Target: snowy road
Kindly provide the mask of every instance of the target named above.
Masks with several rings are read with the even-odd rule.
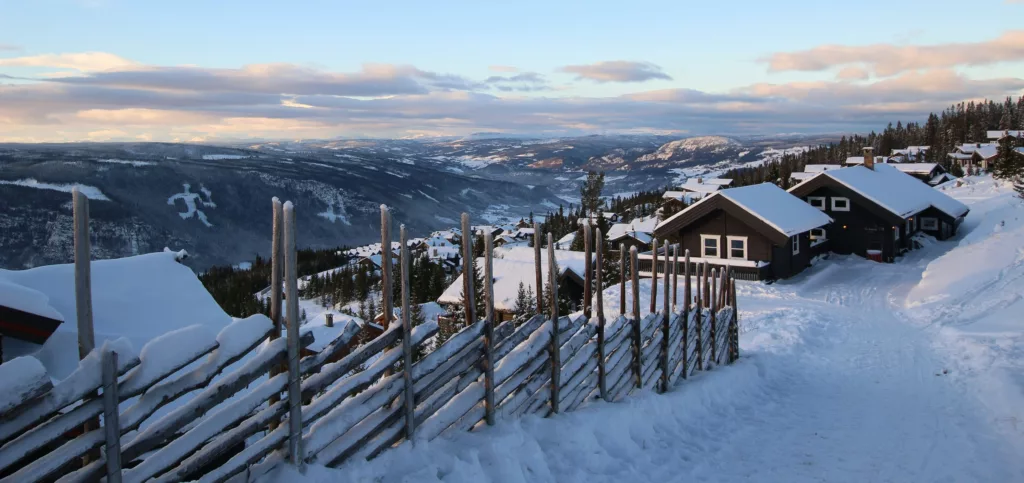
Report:
[[[931,315],[980,311],[957,296],[921,309],[913,302],[925,280],[934,285],[945,253],[969,248],[950,241],[913,252],[895,264],[878,264],[854,257],[831,257],[793,280],[769,285],[742,282],[739,287],[742,359],[737,364],[699,375],[665,395],[645,393],[619,404],[598,403],[574,413],[506,422],[480,432],[402,446],[370,462],[351,463],[339,470],[311,467],[304,481],[554,481],[694,481],[1007,482],[1024,481],[1024,425],[1015,426],[1022,390],[994,369],[1024,365],[1006,354],[1021,353],[1014,343],[995,343],[981,366],[970,352],[957,352],[973,343],[960,332],[953,332]],[[979,208],[978,219],[966,227],[967,236],[987,240],[993,222]],[[997,266],[994,273],[978,278],[980,288],[1017,273]],[[1024,218],[1016,241],[1005,252],[1023,261]],[[270,480],[291,481],[299,476],[285,468],[268,476]],[[1002,335],[1012,323],[1019,341],[1021,329],[1004,314],[1000,316]],[[963,286],[954,278],[943,291],[956,292]],[[1013,296],[996,294],[1000,300],[1021,301],[1020,288]]]

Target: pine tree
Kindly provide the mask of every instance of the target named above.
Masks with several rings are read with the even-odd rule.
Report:
[[[416,327],[422,324],[426,321],[425,315],[421,304],[412,304],[409,313],[410,320],[412,327]],[[421,343],[413,349],[413,361],[416,362],[423,358],[427,353],[425,345]]]
[[[993,167],[993,177],[1000,179],[1016,180],[1024,176],[1024,156],[1014,151],[1013,137],[1005,137],[999,142],[998,154]]]
[[[523,320],[527,317],[534,314],[536,309],[536,302],[531,286],[526,286],[520,281],[514,307],[514,317],[518,320]]]

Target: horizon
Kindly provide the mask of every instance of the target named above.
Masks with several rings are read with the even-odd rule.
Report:
[[[769,5],[742,0],[705,6],[653,1],[620,6],[607,1],[586,5],[520,3],[515,8],[459,2],[440,7],[399,1],[385,9],[362,5],[339,6],[321,2],[284,6],[266,2],[221,2],[213,6],[190,0],[170,6],[138,4],[121,0],[46,0],[18,6],[0,2],[0,142],[186,142],[212,144],[258,141],[471,137],[475,134],[545,138],[631,134],[699,136],[825,135],[877,131],[891,121],[917,122],[958,102],[1024,96],[1024,31],[1014,19],[1024,13],[1022,0],[985,0],[976,12],[989,29],[950,29],[947,25],[964,22],[955,0],[922,3],[867,0],[851,8],[794,0]]]

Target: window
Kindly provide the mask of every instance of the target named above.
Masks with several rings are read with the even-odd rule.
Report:
[[[729,253],[728,251],[728,258],[730,259],[747,260],[747,237],[733,236],[727,237]]]
[[[934,231],[938,230],[938,221],[936,218],[928,217],[923,217],[919,220],[921,220],[921,230],[930,230]]]
[[[908,219],[905,224],[905,228],[907,233],[909,234],[912,233],[912,222]]]
[[[808,197],[807,200],[810,205],[820,210],[825,211],[826,207],[826,197]]]
[[[833,197],[831,209],[834,211],[850,211],[850,203],[848,198],[838,197]]]
[[[720,258],[719,251],[720,236],[716,235],[705,235],[701,234],[702,252],[702,256],[705,258]]]
[[[810,230],[810,240],[823,240],[827,239],[826,232],[824,228],[819,228]]]
[[[791,236],[792,254],[796,255],[800,253],[800,246],[799,235]]]
[[[893,239],[898,241],[900,238],[900,231],[898,226],[894,226],[893,229],[894,236]]]

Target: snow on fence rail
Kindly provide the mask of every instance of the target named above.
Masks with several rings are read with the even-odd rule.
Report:
[[[651,314],[640,318],[637,250],[630,251],[633,308],[607,320],[599,289],[595,308],[586,296],[582,312],[566,316],[533,315],[495,325],[492,300],[487,300],[486,316],[461,329],[435,350],[414,361],[415,350],[439,331],[434,321],[411,328],[409,316],[408,250],[405,228],[401,227],[402,318],[379,336],[338,359],[361,329],[352,323],[321,352],[299,358],[299,348],[313,343],[313,334],[290,322],[281,338],[282,322],[294,320],[298,301],[295,293],[294,210],[286,203],[281,224],[279,204],[275,199],[275,232],[283,229],[284,249],[273,251],[284,269],[274,272],[272,283],[284,282],[287,299],[271,301],[276,320],[259,315],[236,321],[215,336],[200,327],[184,328],[151,341],[137,356],[122,339],[89,351],[74,374],[54,385],[31,360],[15,360],[1,366],[0,375],[21,371],[14,392],[0,401],[0,482],[75,481],[185,481],[222,482],[242,472],[258,474],[282,463],[338,466],[353,458],[370,458],[406,440],[435,438],[450,433],[471,430],[527,414],[547,415],[576,409],[596,400],[618,401],[640,388],[662,392],[699,371],[735,361],[739,356],[733,273],[720,273],[705,264],[677,263],[665,264],[662,309],[656,311],[657,291],[652,290]],[[390,213],[382,206],[382,243],[390,246]],[[491,273],[492,239],[485,237],[485,271]],[[675,288],[681,275],[684,281],[683,304],[677,304]],[[586,272],[587,287],[604,262],[599,252],[595,269]],[[465,297],[473,307],[472,277],[466,277]],[[540,231],[535,229],[536,259],[540,260]],[[491,275],[486,277],[484,294],[493,294]],[[157,410],[174,403],[172,410],[155,418]],[[390,270],[383,270],[384,284],[391,284]],[[652,272],[652,289],[657,288],[658,272]],[[463,232],[468,232],[469,216],[463,216]],[[102,414],[105,425],[92,424]],[[587,235],[587,261],[592,248]]]

